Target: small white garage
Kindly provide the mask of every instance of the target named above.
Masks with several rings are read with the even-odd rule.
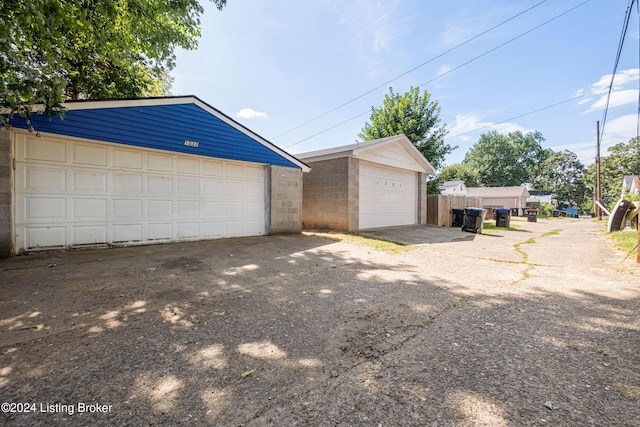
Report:
[[[32,124],[40,135],[22,129],[19,121],[8,131],[11,149],[13,175],[10,181],[13,202],[11,228],[11,253],[18,253],[41,249],[138,244],[259,235],[301,231],[302,172],[309,171],[308,166],[195,97],[149,99],[130,101],[103,101],[68,103],[64,120],[39,116],[32,118]],[[280,186],[287,191],[277,191]]]
[[[303,227],[311,229],[331,229],[351,231],[372,228],[426,223],[426,176],[435,172],[433,167],[416,148],[405,135],[390,137],[296,155],[311,167],[311,171],[303,177]]]

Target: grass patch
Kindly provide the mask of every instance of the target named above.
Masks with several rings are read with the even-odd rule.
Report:
[[[527,222],[528,220],[528,218],[526,217],[515,216],[511,216],[510,221],[513,222],[513,221],[520,222]]]
[[[621,231],[616,231],[609,233],[609,237],[613,240],[615,247],[622,251],[630,256],[637,256],[638,235],[636,230],[623,230]]]
[[[496,227],[495,222],[496,221],[485,221],[483,227],[483,234],[494,234],[498,233],[502,231],[513,231],[523,228],[521,227],[523,226],[510,224],[510,227],[507,228],[503,227]]]
[[[312,236],[316,236],[351,244],[358,246],[368,247],[389,253],[395,254],[415,249],[418,247],[414,245],[406,245],[402,243],[383,239],[353,232],[333,232],[329,231],[325,232],[307,231],[303,231],[303,234]]]
[[[559,234],[562,230],[560,229],[554,229],[541,235],[541,237],[546,237],[555,235]]]

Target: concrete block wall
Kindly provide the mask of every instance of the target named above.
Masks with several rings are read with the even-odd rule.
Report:
[[[349,200],[351,196],[349,181],[353,173],[350,169],[351,159],[347,158],[333,159],[307,163],[311,168],[311,172],[303,174],[303,194],[302,217],[303,227],[309,229],[322,229],[349,230],[352,207]]]
[[[303,172],[299,169],[272,165],[268,169],[268,193],[269,195],[268,234],[283,234],[300,233],[302,229],[302,176]]]
[[[4,258],[13,255],[13,229],[12,218],[13,214],[12,197],[12,166],[13,168],[11,131],[4,128],[0,128],[0,258]]]

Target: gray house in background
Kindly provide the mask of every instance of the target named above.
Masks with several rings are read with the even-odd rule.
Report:
[[[309,229],[328,229],[352,231],[371,228],[426,223],[426,185],[427,175],[436,171],[405,135],[390,137],[295,155],[311,167],[311,171],[303,175],[303,198],[302,217],[303,227]]]

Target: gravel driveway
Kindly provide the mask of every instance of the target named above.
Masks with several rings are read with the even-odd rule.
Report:
[[[408,234],[417,248],[394,254],[306,235],[261,237],[90,251],[45,253],[0,260],[0,400],[3,404],[0,425],[279,425],[449,426],[594,425],[640,426],[640,267],[610,246],[600,223],[587,219],[557,219],[534,223],[511,221],[522,228],[479,236],[427,226],[397,229],[397,240]]]

